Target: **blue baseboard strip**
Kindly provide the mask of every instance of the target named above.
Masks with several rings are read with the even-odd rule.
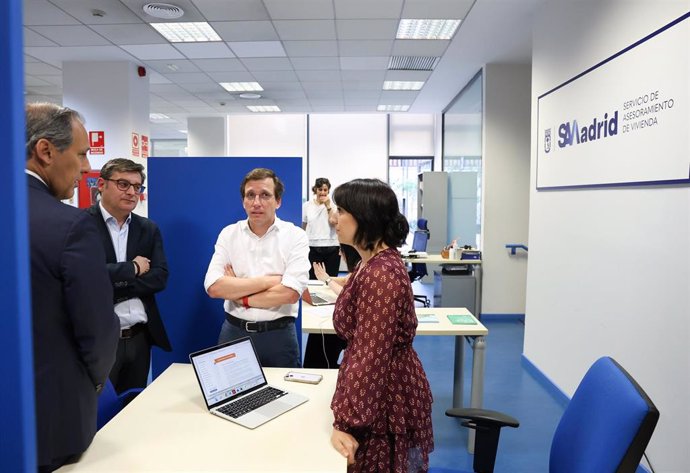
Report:
[[[525,321],[525,314],[515,313],[481,313],[480,317],[482,322],[489,321],[493,322],[496,321],[513,321],[518,320],[524,323]]]
[[[567,406],[571,398],[565,394],[562,390],[555,385],[552,380],[548,377],[538,368],[523,354],[521,356],[522,365],[527,372],[529,374],[536,380],[538,384],[544,388],[564,409]]]

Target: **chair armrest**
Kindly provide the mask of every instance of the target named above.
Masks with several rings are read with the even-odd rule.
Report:
[[[120,400],[122,407],[126,406],[128,404],[139,394],[145,389],[143,388],[132,388],[122,392],[122,393],[118,394],[118,399]]]
[[[493,428],[510,427],[516,428],[519,427],[519,421],[513,417],[497,411],[473,408],[454,408],[446,410],[446,416],[467,419],[478,426]]]

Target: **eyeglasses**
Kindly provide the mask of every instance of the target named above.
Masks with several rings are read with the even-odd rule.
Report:
[[[254,192],[249,192],[244,195],[244,199],[247,201],[252,202],[257,198],[255,197],[259,197],[260,201],[265,202],[269,201],[270,199],[274,197],[273,194],[271,194],[267,192],[263,192],[259,194],[255,194]]]
[[[140,194],[144,192],[146,188],[144,185],[137,184],[133,184],[126,180],[122,179],[115,180],[111,179],[104,179],[108,181],[115,182],[117,189],[124,192],[128,191],[131,186],[136,194]]]

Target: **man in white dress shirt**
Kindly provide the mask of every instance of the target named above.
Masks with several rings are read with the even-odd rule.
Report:
[[[250,336],[255,344],[262,365],[274,367],[300,367],[300,357],[294,321],[297,315],[299,298],[307,285],[310,266],[308,258],[309,249],[307,236],[303,229],[277,218],[276,210],[280,208],[284,185],[271,169],[257,168],[248,173],[242,181],[240,190],[247,219],[225,227],[218,236],[214,252],[205,277],[204,286],[209,296],[213,298],[224,299],[225,319],[217,342],[221,343],[244,336]]]

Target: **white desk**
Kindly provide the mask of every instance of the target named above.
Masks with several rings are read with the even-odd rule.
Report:
[[[478,321],[476,325],[453,325],[446,316],[450,314],[466,314],[475,317],[465,308],[436,307],[438,308],[416,308],[416,314],[436,314],[439,323],[419,323],[416,334],[421,336],[426,335],[455,336],[455,344],[453,386],[453,407],[463,407],[463,393],[464,337],[472,338],[473,357],[470,402],[469,407],[478,408],[482,407],[483,399],[484,364],[486,344],[485,337],[489,330]],[[315,307],[303,301],[302,308],[302,331],[311,334],[335,334],[332,320],[334,305]],[[474,430],[470,430],[470,440],[468,444],[468,450],[473,453]],[[309,288],[316,291],[331,291],[327,288],[313,286]]]
[[[323,374],[324,378],[320,384],[313,385],[282,381],[282,377],[289,369],[269,368],[265,370],[269,383],[308,396],[309,401],[253,430],[248,429],[208,413],[192,368],[190,364],[173,364],[112,420],[98,432],[92,444],[78,463],[61,468],[59,472],[76,471],[101,472],[172,472],[214,472],[225,471],[248,472],[301,472],[346,473],[346,459],[334,450],[330,443],[333,418],[329,405],[334,391],[337,374],[336,370],[299,370]]]

